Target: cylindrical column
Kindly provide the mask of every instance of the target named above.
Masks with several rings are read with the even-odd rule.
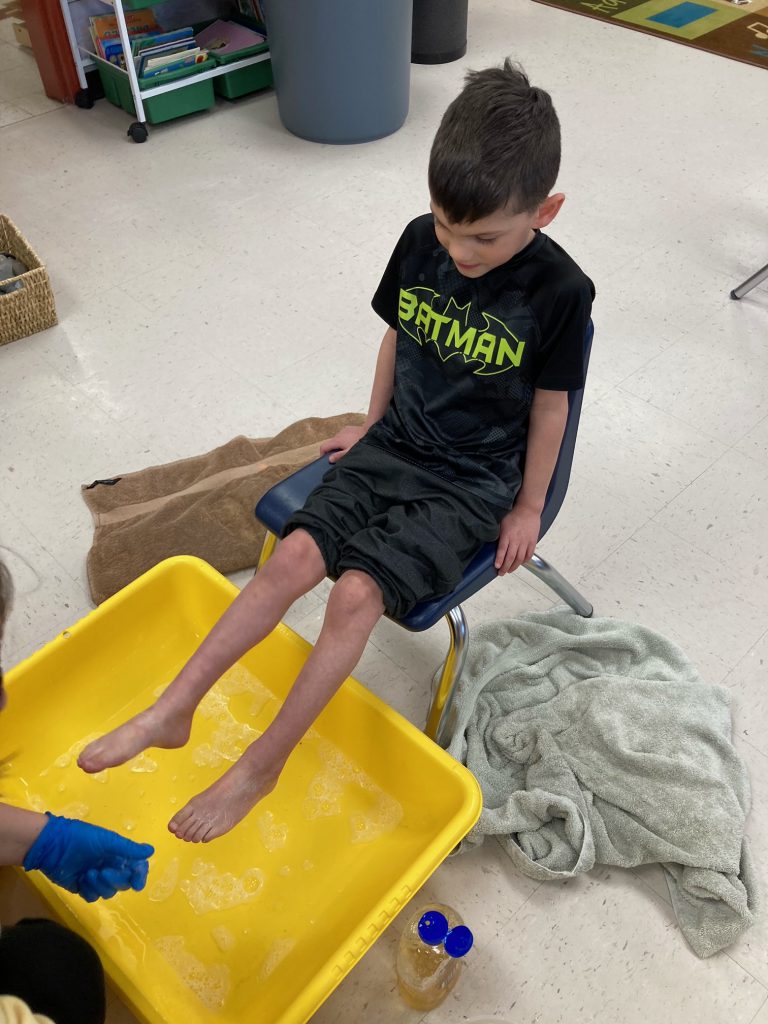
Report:
[[[467,43],[468,0],[413,0],[414,5],[413,14],[412,59],[413,63],[428,64],[446,63],[459,59],[466,53]]]
[[[309,141],[344,144],[370,141],[394,133],[403,123],[409,110],[412,0],[268,0],[265,12],[279,113],[286,129]]]

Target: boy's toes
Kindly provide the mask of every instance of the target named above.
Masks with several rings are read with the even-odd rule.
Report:
[[[193,810],[187,805],[175,814],[169,823],[168,828],[172,833],[180,838],[184,837],[180,834],[187,830],[190,824],[190,820],[193,816]]]

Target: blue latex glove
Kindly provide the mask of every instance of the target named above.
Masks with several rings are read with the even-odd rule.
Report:
[[[141,891],[145,886],[149,868],[148,859],[154,852],[152,845],[136,843],[112,831],[78,820],[57,816],[47,812],[48,821],[27,853],[22,866],[26,871],[39,870],[56,884],[69,891],[78,894],[88,902],[93,902],[100,898],[109,899],[119,891],[130,889]]]

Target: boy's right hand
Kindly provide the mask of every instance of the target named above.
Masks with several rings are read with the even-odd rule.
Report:
[[[321,454],[331,453],[328,460],[333,464],[341,458],[363,437],[367,429],[363,426],[346,426],[337,435],[321,443],[320,448]]]

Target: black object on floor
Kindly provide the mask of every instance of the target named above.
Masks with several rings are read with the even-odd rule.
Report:
[[[413,63],[428,64],[446,63],[459,59],[466,53],[467,43],[468,0],[414,0],[413,11],[413,26],[411,59]]]
[[[103,969],[97,953],[84,939],[58,923],[47,919],[25,918],[15,925],[2,930],[0,937],[0,992],[21,998],[34,1013],[41,1014],[60,1024],[104,1024],[106,1013],[106,995]]]

